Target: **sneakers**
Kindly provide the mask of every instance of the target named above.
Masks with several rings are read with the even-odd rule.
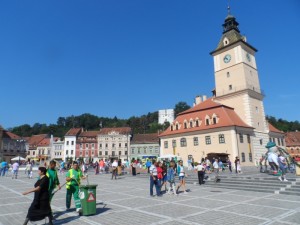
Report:
[[[281,181],[283,181],[281,177],[279,177],[277,178]]]
[[[289,180],[285,179],[282,181],[286,182]]]
[[[189,192],[185,191],[182,193],[186,194]]]
[[[80,208],[76,208],[76,212],[79,213],[81,213],[82,209]]]

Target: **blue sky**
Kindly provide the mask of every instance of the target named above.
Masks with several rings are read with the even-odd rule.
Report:
[[[0,124],[5,128],[26,124],[43,123],[56,123],[58,117],[89,113],[99,116],[126,118],[138,116],[166,108],[173,108],[180,100],[192,105],[195,95],[210,95],[214,85],[213,58],[208,54],[216,48],[222,34],[222,25],[227,14],[227,0],[213,0],[206,1],[192,0],[115,0],[17,1],[0,1]],[[241,33],[247,36],[248,43],[258,49],[256,57],[261,87],[266,95],[264,102],[266,115],[293,121],[299,120],[300,78],[299,46],[300,34],[300,1],[259,0],[243,1],[231,0],[231,12],[237,19]]]

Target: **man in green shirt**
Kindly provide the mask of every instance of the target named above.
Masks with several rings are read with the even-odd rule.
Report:
[[[53,195],[53,191],[58,185],[58,189],[61,189],[60,184],[57,173],[56,168],[56,162],[53,160],[51,160],[49,166],[49,167],[46,174],[49,179],[49,196],[50,202],[51,202]]]
[[[78,164],[75,160],[73,163],[73,168],[68,171],[66,175],[66,179],[67,183],[66,186],[67,190],[66,195],[66,206],[67,210],[69,210],[71,203],[72,194],[73,194],[74,202],[76,207],[76,211],[80,213],[81,209],[81,204],[79,196],[79,187],[81,178],[84,179],[85,179],[81,171],[78,167]]]

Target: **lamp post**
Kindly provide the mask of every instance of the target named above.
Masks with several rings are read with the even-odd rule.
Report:
[[[127,155],[126,153],[127,157],[127,163],[129,159],[129,157],[128,159],[129,149],[129,140],[131,137],[131,135],[127,134]]]

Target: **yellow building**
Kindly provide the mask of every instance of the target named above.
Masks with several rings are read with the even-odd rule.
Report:
[[[203,99],[198,96],[195,101],[195,106],[187,111],[180,113],[168,129],[160,135],[161,141],[161,155],[170,154],[175,154],[181,156],[186,164],[188,158],[192,157],[197,161],[206,156],[216,156],[225,158],[227,156],[233,161],[237,155],[240,159],[243,166],[257,165],[262,154],[266,152],[265,146],[269,140],[276,138],[279,146],[284,146],[284,134],[275,128],[269,126],[267,120],[266,122],[263,101],[264,95],[260,87],[259,79],[255,57],[257,50],[246,41],[246,37],[242,36],[238,28],[238,23],[232,15],[228,14],[223,25],[224,30],[221,38],[215,50],[211,52],[214,60],[215,87],[213,97],[208,99],[204,95]]]

